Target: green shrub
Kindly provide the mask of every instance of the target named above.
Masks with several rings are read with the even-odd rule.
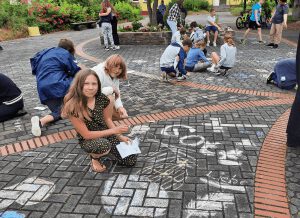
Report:
[[[140,22],[136,21],[132,22],[133,31],[137,31],[139,28],[143,26]]]
[[[125,2],[119,1],[121,2],[117,2],[114,7],[115,7],[116,11],[118,12],[120,17],[118,18],[122,20],[127,19],[130,21],[138,20],[142,19],[141,18],[140,12],[141,14],[141,9],[137,7],[132,6],[130,3],[126,2]]]
[[[203,0],[185,0],[184,3],[184,8],[188,10],[197,11],[202,10],[200,9],[204,10],[208,10],[209,6],[209,3],[207,1]]]
[[[9,28],[15,31],[24,29],[24,25],[26,28],[26,19],[28,16],[27,5],[25,4],[20,3],[15,5],[11,5],[8,0],[3,0],[5,1],[0,1],[0,28]]]
[[[70,4],[66,2],[62,2],[60,6],[60,12],[64,14],[69,15],[70,22],[79,22],[86,21],[87,19],[87,8],[84,7],[78,4]]]

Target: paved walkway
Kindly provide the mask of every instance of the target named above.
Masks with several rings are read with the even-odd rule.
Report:
[[[159,57],[166,46],[122,46],[120,50],[115,52],[106,52],[99,46],[97,29],[79,32],[61,32],[34,38],[22,39],[3,43],[5,50],[0,53],[0,69],[12,78],[24,92],[26,109],[29,115],[0,124],[0,166],[0,210],[3,216],[14,213],[31,217],[202,217],[281,217],[296,217],[300,210],[299,163],[299,149],[287,149],[285,145],[285,128],[294,94],[265,84],[265,79],[278,59],[295,56],[296,48],[284,43],[277,51],[256,43],[253,37],[245,47],[238,44],[238,61],[227,77],[216,77],[208,73],[192,74],[185,83],[163,83],[159,81]],[[66,119],[43,129],[43,136],[35,139],[30,132],[30,116],[47,114],[48,110],[41,111],[33,109],[40,105],[37,95],[35,78],[30,73],[29,58],[45,47],[55,46],[60,38],[70,38],[77,44],[78,58],[80,62],[90,67],[114,53],[118,53],[125,57],[129,70],[129,80],[121,83],[121,89],[124,105],[128,110],[130,118],[120,122],[135,125],[129,136],[140,138],[141,154],[135,167],[131,168],[119,167],[107,158],[108,172],[98,174],[91,172],[89,164],[90,160],[77,144],[76,133]],[[210,47],[209,52],[219,50]],[[286,150],[288,154],[285,162]]]

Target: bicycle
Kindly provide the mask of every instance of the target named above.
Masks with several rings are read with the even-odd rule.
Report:
[[[239,14],[241,15],[237,17],[236,21],[236,25],[237,29],[249,28],[248,27],[250,16],[250,10],[247,11],[243,11]]]

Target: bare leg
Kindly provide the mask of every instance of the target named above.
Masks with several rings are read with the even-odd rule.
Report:
[[[218,35],[218,31],[215,31],[214,34],[214,43],[216,43]]]
[[[249,27],[245,32],[243,38],[246,39],[248,34],[249,33],[251,29]]]
[[[258,28],[258,31],[259,41],[263,41],[262,40],[261,28]]]
[[[215,52],[212,52],[211,55],[212,63],[216,65],[217,65],[220,60],[220,59],[219,55]]]
[[[209,31],[206,31],[207,42],[210,42],[210,35]]]
[[[42,126],[44,126],[49,123],[54,121],[54,117],[51,115],[47,115],[43,117],[40,119],[40,121]]]

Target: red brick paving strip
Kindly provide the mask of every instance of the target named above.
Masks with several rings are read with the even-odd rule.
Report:
[[[290,111],[288,110],[283,114],[282,114],[272,127],[266,137],[262,146],[257,164],[256,174],[255,181],[254,204],[254,209],[255,217],[270,217],[287,218],[291,217],[290,213],[288,200],[287,195],[285,176],[285,168],[286,152],[287,148],[286,143],[286,135],[285,131]]]
[[[138,125],[144,123],[170,119],[180,117],[199,114],[219,111],[230,110],[252,107],[263,106],[279,105],[286,104],[291,104],[293,100],[289,98],[285,99],[263,100],[255,101],[241,102],[227,103],[216,105],[200,106],[192,108],[188,108],[176,109],[170,111],[157,113],[155,114],[140,115],[136,117],[133,117],[115,122],[116,125],[122,124],[133,125]],[[50,134],[45,136],[38,137],[20,142],[13,145],[5,145],[0,147],[0,156],[3,156],[26,150],[28,150],[43,146],[50,144],[53,144],[58,142],[76,137],[77,133],[73,128],[72,130],[68,130],[57,133]],[[279,158],[282,151],[275,148],[271,151],[273,155]],[[266,167],[267,172],[272,173],[277,170],[273,168],[269,168]],[[264,155],[264,151],[262,151],[262,155]],[[270,153],[266,153],[267,156]]]

